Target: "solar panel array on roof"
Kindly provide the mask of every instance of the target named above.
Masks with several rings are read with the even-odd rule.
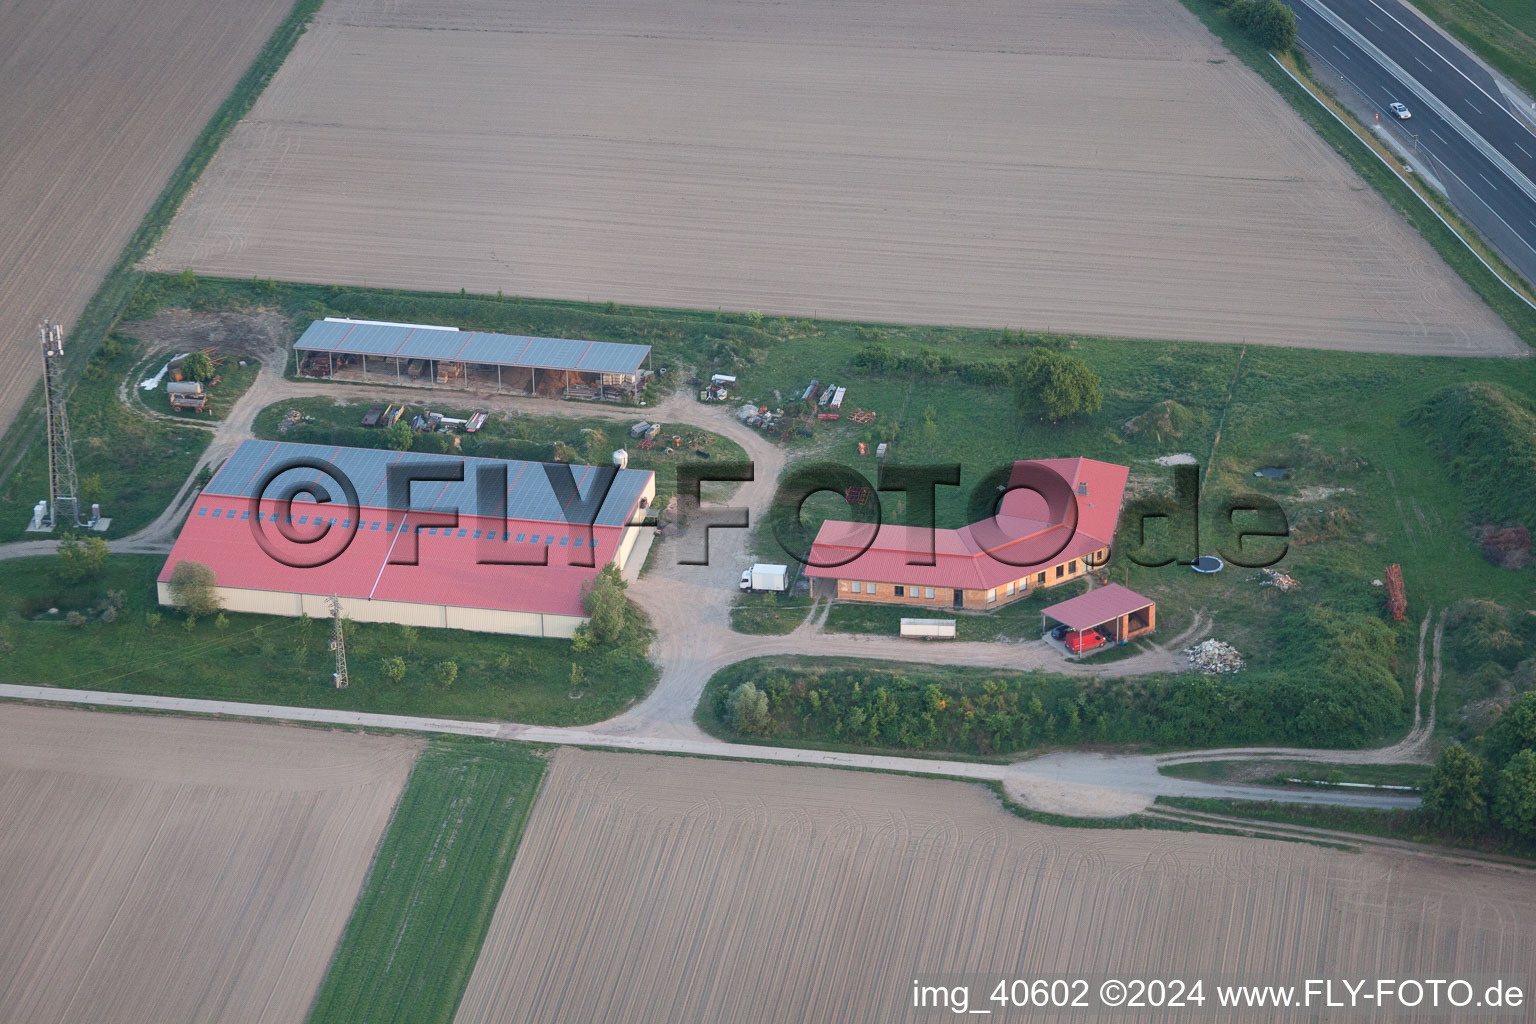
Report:
[[[607,342],[508,335],[486,332],[458,331],[436,327],[396,325],[337,320],[315,320],[293,346],[296,350],[449,361],[586,372],[633,373],[641,368],[650,351],[650,346]]]
[[[268,500],[289,496],[302,501],[293,489],[302,483],[323,485],[332,503],[345,503],[348,499],[330,471],[297,465],[302,460],[317,461],[346,477],[355,489],[361,508],[457,510],[460,514],[524,520],[616,526],[624,525],[653,475],[650,471],[618,470],[604,496],[600,489],[608,467],[578,466],[331,446],[244,440],[206,487],[203,494],[251,500],[259,486]],[[389,494],[388,479],[391,466],[416,478],[404,500]],[[506,485],[481,499],[481,474],[505,469]],[[568,469],[576,489],[562,499],[546,465],[554,466],[555,481]],[[426,476],[452,474],[462,466],[462,480],[424,480]],[[591,505],[601,500],[594,518]]]

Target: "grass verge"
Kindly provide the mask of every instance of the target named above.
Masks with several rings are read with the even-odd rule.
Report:
[[[351,1024],[362,1021],[396,1024],[447,1024],[452,1021],[477,959],[517,849],[547,763],[531,750],[505,742],[454,737],[433,739],[415,765],[309,1015],[309,1024]]]

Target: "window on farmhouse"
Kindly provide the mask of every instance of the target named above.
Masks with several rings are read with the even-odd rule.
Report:
[[[933,599],[935,595],[934,588],[930,587],[925,588],[925,599]]]
[[[1055,577],[1059,579],[1063,577],[1065,569],[1063,565],[1059,565],[1055,567]]]
[[[1006,587],[1005,596],[1013,596],[1015,593],[1015,582],[1009,582]]]
[[[895,585],[895,597],[901,597],[905,596],[905,587],[902,585]]]
[[[1068,573],[1076,573],[1077,569],[1077,562],[1075,559],[1068,562]]]
[[[992,603],[996,601],[997,597],[997,590],[994,588],[987,591],[987,602]]]

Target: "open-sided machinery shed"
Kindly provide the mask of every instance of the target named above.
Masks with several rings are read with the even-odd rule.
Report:
[[[1113,642],[1122,642],[1152,632],[1155,627],[1155,602],[1120,585],[1111,583],[1091,590],[1087,593],[1042,609],[1042,630],[1047,618],[1055,620],[1078,632],[1097,630]]]
[[[193,560],[211,568],[222,607],[231,611],[324,618],[329,595],[339,596],[344,615],[355,620],[568,638],[585,619],[582,589],[609,562],[625,567],[656,489],[653,472],[249,440],[241,444],[197,498],[157,581],[160,604],[174,604],[169,585],[177,563]],[[390,486],[391,471],[407,470],[416,481],[405,488]]]
[[[518,394],[596,398],[615,400],[635,394],[644,386],[651,346],[570,339],[542,338],[460,330],[450,327],[329,318],[312,323],[294,345],[299,373],[306,376],[430,387],[488,390]]]

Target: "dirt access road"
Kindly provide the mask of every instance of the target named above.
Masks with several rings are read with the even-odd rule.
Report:
[[[148,1024],[192,1020],[233,1024],[303,1024],[420,745],[418,740],[233,723],[11,705],[0,711],[0,935],[0,1017],[9,1022]]]
[[[291,0],[243,0],[237,3],[208,3],[201,0],[54,0],[0,3],[0,141],[0,363],[0,432],[8,428],[42,373],[36,325],[47,317],[71,327],[201,130],[291,6]]]
[[[223,275],[702,308],[758,309],[771,313],[1445,355],[1525,355],[1529,352],[1396,213],[1176,0],[1049,0],[1027,3],[862,0],[723,5],[712,0],[581,0],[555,5],[518,0],[330,0],[245,121],[223,147],[147,265]]]

